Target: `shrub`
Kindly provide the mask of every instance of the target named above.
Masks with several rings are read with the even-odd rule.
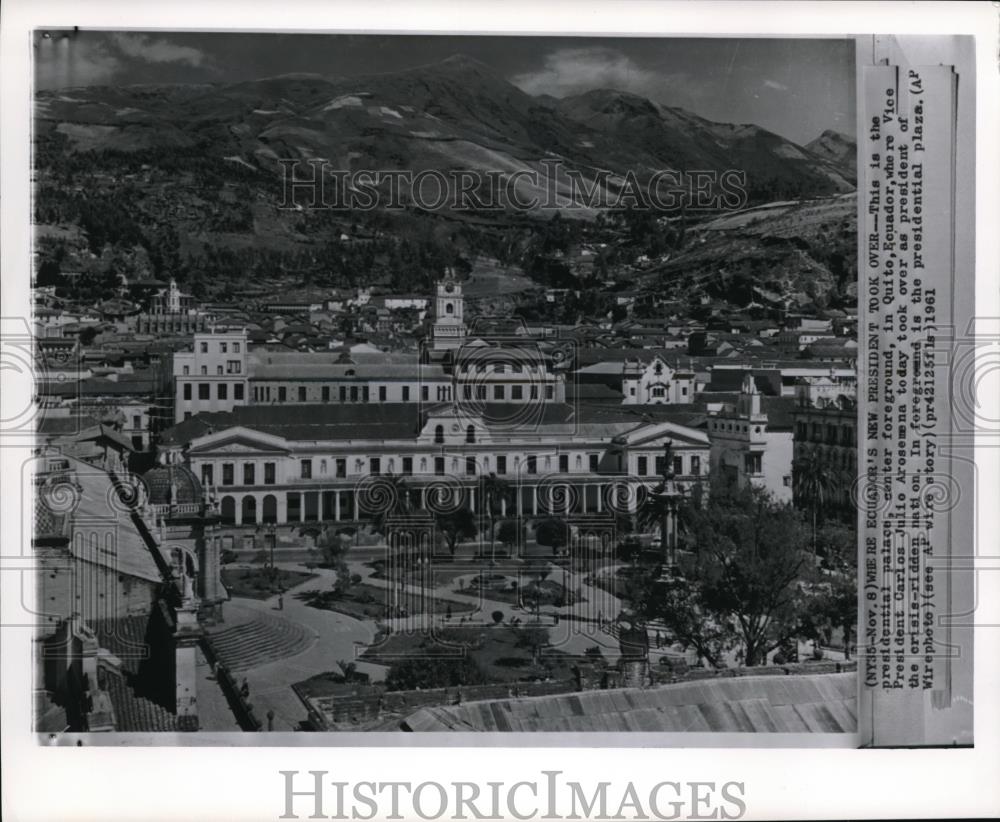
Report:
[[[499,667],[512,668],[518,668],[525,667],[531,664],[531,660],[523,657],[500,657],[495,660],[494,664]]]
[[[485,674],[472,658],[465,656],[457,659],[436,657],[410,657],[393,664],[388,673],[385,682],[387,689],[391,691],[449,687],[464,685],[482,684],[487,681]]]
[[[491,617],[495,624],[501,623],[503,619],[503,612],[499,610],[495,610],[491,613]]]

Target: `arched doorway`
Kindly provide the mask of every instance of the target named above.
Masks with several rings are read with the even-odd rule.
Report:
[[[221,499],[220,510],[221,519],[224,524],[231,525],[235,523],[235,501],[233,497],[229,496],[225,496]]]
[[[264,496],[262,503],[262,521],[265,523],[277,523],[277,504],[276,497],[272,493]]]
[[[242,500],[242,524],[255,524],[257,507],[255,497],[251,495],[245,495]]]

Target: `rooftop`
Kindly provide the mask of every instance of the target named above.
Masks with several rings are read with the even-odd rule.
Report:
[[[524,732],[528,731],[599,732],[639,731],[643,732],[852,733],[857,729],[856,704],[856,675],[852,673],[791,676],[758,676],[718,678],[671,684],[656,688],[603,690],[548,696],[502,699],[423,708],[408,716],[400,725],[406,731]]]

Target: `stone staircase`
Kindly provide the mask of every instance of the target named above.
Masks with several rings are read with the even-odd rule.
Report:
[[[302,626],[282,618],[265,614],[257,614],[253,620],[231,627],[209,628],[208,635],[212,646],[220,661],[233,672],[239,672],[296,655],[308,649],[316,639],[315,633]]]

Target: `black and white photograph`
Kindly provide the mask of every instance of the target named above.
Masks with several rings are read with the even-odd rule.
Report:
[[[210,794],[211,814],[241,780],[264,818],[579,819],[761,818],[828,787],[839,813],[888,815],[850,792],[853,778],[903,784],[899,747],[977,759],[954,784],[969,787],[999,726],[981,681],[996,667],[982,636],[1000,623],[991,598],[996,469],[996,294],[984,297],[982,274],[1000,255],[983,217],[995,212],[997,165],[978,130],[998,119],[983,72],[991,47],[971,25],[990,16],[957,3],[953,34],[921,10],[894,35],[884,16],[839,32],[823,3],[824,25],[766,3],[705,3],[717,11],[761,7],[770,22],[694,25],[686,3],[676,21],[628,2],[619,25],[599,2],[577,28],[541,9],[492,21],[483,2],[466,17],[391,15],[337,3],[314,18],[292,3],[286,24],[262,5],[241,18],[220,14],[28,16],[18,39],[4,33],[5,64],[28,79],[18,99],[4,82],[0,459],[4,638],[4,720],[41,775],[102,757],[150,772],[191,756],[150,820]],[[149,781],[124,769],[118,786],[135,800]],[[64,793],[96,811],[97,800],[65,783]],[[990,798],[965,791],[963,809]]]
[[[533,38],[51,31],[37,32],[34,120],[35,334],[47,366],[39,385],[36,549],[41,560],[37,731],[716,731],[855,732],[857,363],[856,166],[853,40]]]

